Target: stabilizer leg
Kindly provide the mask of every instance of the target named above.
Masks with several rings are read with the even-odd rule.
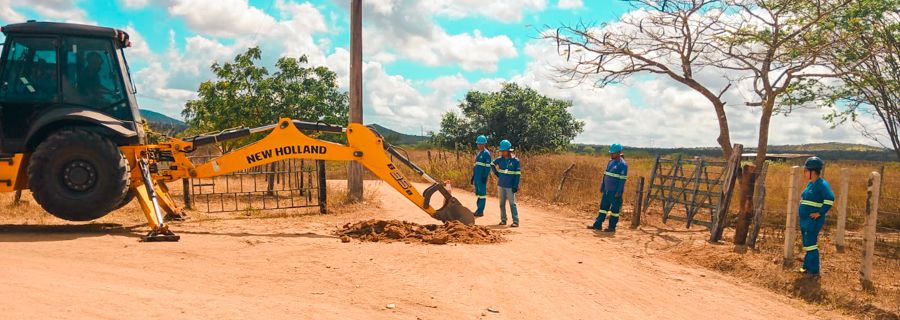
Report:
[[[157,187],[150,178],[149,172],[146,163],[142,160],[138,160],[139,165],[143,176],[144,183],[134,187],[140,204],[147,219],[151,230],[147,235],[142,238],[144,242],[173,241],[177,241],[181,238],[168,229],[168,225],[165,222],[163,216],[163,209],[160,205],[157,195]],[[173,209],[166,205],[165,208],[169,210]]]
[[[165,183],[156,183],[155,188],[156,194],[159,200],[159,203],[162,208],[164,212],[166,212],[165,216],[163,217],[165,221],[182,221],[185,219],[185,215],[179,206],[174,202],[169,194],[169,190]]]

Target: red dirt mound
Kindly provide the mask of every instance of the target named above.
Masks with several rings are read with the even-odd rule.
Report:
[[[483,226],[471,225],[467,226],[459,222],[453,221],[440,225],[433,224],[421,225],[404,221],[392,220],[388,221],[380,220],[370,220],[345,224],[337,233],[342,237],[342,241],[349,242],[350,238],[356,238],[362,241],[377,242],[419,242],[433,244],[459,243],[466,244],[484,244],[504,242],[505,238],[498,231],[493,231]]]

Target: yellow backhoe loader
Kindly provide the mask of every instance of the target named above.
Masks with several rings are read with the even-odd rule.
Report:
[[[30,189],[36,201],[48,212],[60,218],[72,221],[87,221],[99,218],[137,198],[152,230],[143,238],[147,241],[176,241],[180,238],[170,230],[163,218],[169,214],[180,215],[180,210],[170,197],[165,183],[185,178],[208,178],[291,158],[357,161],[435,219],[474,224],[474,214],[458,202],[442,184],[427,174],[389,144],[375,130],[359,124],[342,127],[282,118],[276,124],[255,128],[241,128],[184,139],[172,139],[159,144],[147,144],[140,124],[141,120],[124,51],[130,44],[128,33],[121,30],[74,24],[29,21],[5,26],[0,29],[6,36],[0,63],[0,192]],[[259,141],[199,165],[194,165],[186,156],[202,146],[265,132],[269,133]],[[398,159],[432,184],[420,193],[404,176],[390,158]],[[313,139],[302,131],[345,135],[347,145]],[[443,205],[439,208],[432,207],[431,198],[437,192],[443,196]]]

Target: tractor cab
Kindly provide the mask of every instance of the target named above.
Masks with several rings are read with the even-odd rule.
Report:
[[[29,21],[25,23],[12,24],[1,27],[5,37],[0,58],[0,153],[7,154],[30,152],[47,137],[55,131],[64,127],[80,127],[106,137],[117,145],[135,145],[143,142],[139,111],[134,95],[135,91],[123,50],[130,46],[129,35],[124,31],[111,28],[65,23]]]

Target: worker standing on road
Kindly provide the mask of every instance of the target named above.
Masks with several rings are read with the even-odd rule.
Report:
[[[477,150],[471,183],[474,184],[475,192],[477,199],[477,208],[474,213],[475,217],[482,217],[483,215],[486,202],[486,190],[488,177],[490,176],[492,159],[491,154],[486,148],[487,138],[483,135],[479,135],[476,139],[476,146]]]
[[[609,150],[610,158],[601,182],[600,191],[602,194],[599,213],[593,225],[588,226],[589,229],[602,230],[602,225],[608,214],[610,217],[609,224],[605,232],[615,232],[623,200],[622,197],[627,177],[627,165],[622,155],[623,147],[619,144],[612,144]]]
[[[799,222],[802,239],[802,243],[805,254],[803,265],[799,271],[809,276],[816,277],[820,274],[820,259],[817,238],[825,222],[825,216],[827,212],[834,204],[834,194],[827,181],[820,177],[825,162],[817,157],[809,157],[804,164],[804,174],[809,181],[801,196],[799,208]]]
[[[507,199],[509,202],[513,222],[510,227],[519,227],[519,222],[517,208],[515,200],[515,195],[518,190],[521,173],[521,166],[519,160],[511,154],[512,150],[512,144],[507,140],[501,140],[499,148],[501,156],[494,160],[491,167],[494,174],[498,176],[498,187],[500,202],[501,220],[500,225],[506,225],[507,221],[506,210],[505,206]]]

